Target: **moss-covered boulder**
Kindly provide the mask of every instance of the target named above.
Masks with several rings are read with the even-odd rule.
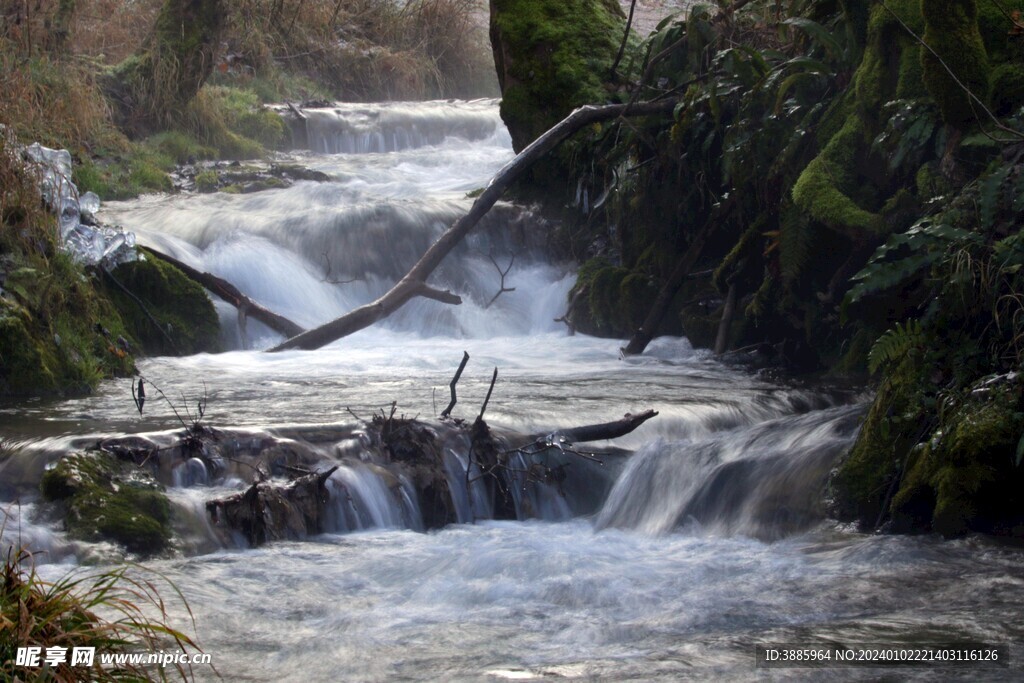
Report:
[[[894,480],[900,476],[904,458],[921,437],[919,421],[921,417],[919,397],[915,383],[904,377],[897,377],[881,386],[877,396],[865,419],[857,439],[850,452],[834,474],[830,482],[831,512],[838,520],[858,523],[862,528],[873,529],[887,518],[888,507],[895,485]]]
[[[143,260],[120,265],[112,273],[115,283],[107,283],[106,291],[118,309],[132,338],[138,342],[146,353],[158,355],[184,355],[217,350],[219,345],[219,324],[216,312],[204,289],[173,266],[150,255]]]
[[[945,414],[929,440],[915,449],[899,488],[892,501],[892,517],[895,530],[904,532],[931,530],[949,537],[973,531],[1020,535],[1024,521],[1024,470],[1017,461],[1017,452],[1024,430],[1024,414],[1021,403],[1021,386],[1004,378],[991,378],[977,383],[959,406]],[[996,386],[986,386],[986,382],[996,382]]]
[[[95,452],[70,454],[44,474],[40,486],[45,500],[59,504],[64,514],[65,527],[71,537],[91,541],[107,540],[119,544],[129,552],[147,556],[161,552],[167,548],[171,535],[169,501],[150,473],[130,462],[118,460],[114,455]]]
[[[585,263],[579,270],[577,281],[570,295],[570,306],[569,317],[576,329],[586,334],[609,337],[625,337],[631,334],[640,326],[657,291],[649,275],[613,264],[603,258],[594,258]]]
[[[1017,63],[1006,63],[994,68],[991,75],[990,100],[992,109],[997,116],[1008,116],[1024,105],[1024,65]]]
[[[502,98],[501,115],[510,132],[515,150],[519,151],[578,106],[606,102],[610,94],[605,86],[625,31],[625,18],[617,0],[491,0],[491,40]]]
[[[127,375],[134,367],[132,356],[116,344],[117,337],[124,334],[124,326],[116,310],[98,290],[94,279],[81,270],[67,255],[57,252],[47,259],[28,254],[17,256],[22,266],[3,274],[6,296],[0,297],[0,396],[78,395],[89,392],[102,377]]]

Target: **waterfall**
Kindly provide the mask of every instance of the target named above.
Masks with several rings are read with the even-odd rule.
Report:
[[[742,534],[772,541],[808,528],[824,519],[823,502],[827,477],[839,455],[852,444],[862,409],[856,406],[845,406],[797,416],[788,416],[749,426],[715,433],[702,439],[651,443],[635,454],[616,483],[596,520],[597,528],[619,527],[657,534],[688,525],[724,535]]]
[[[392,103],[368,105],[340,105],[310,111],[306,123],[316,155],[298,154],[294,160],[328,174],[330,182],[301,181],[288,188],[245,195],[224,194],[149,197],[130,202],[112,202],[103,208],[105,219],[135,228],[142,243],[157,247],[196,268],[226,279],[253,299],[306,327],[314,327],[379,297],[418,260],[419,256],[472,204],[466,193],[479,188],[512,156],[511,143],[492,100],[468,102]],[[560,329],[554,320],[564,313],[566,295],[574,280],[569,265],[549,263],[546,246],[551,238],[551,226],[527,209],[499,203],[431,278],[431,283],[461,295],[464,303],[456,308],[424,299],[412,302],[383,324],[389,328],[426,336],[485,337],[538,333]],[[263,348],[281,340],[257,323],[244,331],[252,344],[246,343],[234,310],[220,306],[226,348]],[[507,293],[496,299],[505,269]]]

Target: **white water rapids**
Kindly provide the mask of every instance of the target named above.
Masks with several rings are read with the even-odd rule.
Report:
[[[202,501],[246,485],[238,478],[214,482],[195,463],[178,471],[170,492],[183,536],[179,557],[145,562],[172,580],[190,601],[201,643],[226,681],[405,680],[651,680],[843,679],[1006,680],[1020,678],[1024,576],[1020,552],[988,541],[861,535],[825,519],[826,476],[855,435],[865,397],[848,392],[780,385],[718,362],[683,339],[660,338],[640,358],[618,359],[618,341],[568,335],[559,322],[573,278],[571,266],[546,261],[544,227],[529,213],[501,206],[431,280],[464,296],[462,307],[417,300],[384,323],[314,352],[260,353],[280,337],[250,320],[244,341],[233,308],[220,304],[227,353],[140,361],[140,370],[178,403],[208,394],[207,424],[256,432],[300,426],[352,424],[397,401],[400,413],[431,419],[448,403],[448,383],[465,349],[470,355],[454,415],[472,420],[480,407],[494,366],[500,373],[486,416],[490,424],[529,434],[606,421],[652,407],[661,413],[634,433],[606,445],[630,450],[606,463],[610,492],[583,462],[570,465],[563,498],[553,488],[531,491],[533,519],[456,524],[428,534],[406,484],[389,489],[350,439],[323,447],[323,459],[347,463],[328,484],[353,491],[351,507],[339,508],[330,534],[246,551],[208,531]],[[298,162],[331,175],[330,183],[306,182],[250,195],[155,196],[106,206],[103,216],[192,264],[227,279],[261,303],[309,327],[380,295],[470,202],[465,193],[481,186],[513,155],[494,102],[338,106],[312,114],[308,138],[316,151],[294,155]],[[177,429],[170,407],[152,398],[143,417],[135,413],[128,380],[111,380],[88,398],[60,402],[38,401],[0,408],[4,435],[25,447],[20,455],[0,465],[0,508],[8,511],[2,537],[50,552],[42,573],[54,577],[83,562],[110,562],[110,548],[68,541],[46,518],[33,493],[44,465],[81,438]],[[754,643],[904,644],[971,641],[1011,645],[1009,669],[754,669]],[[475,517],[480,494],[461,485],[464,454],[450,453],[451,489],[464,497],[459,518]],[[488,308],[501,277],[513,253],[516,257],[502,295]],[[587,502],[596,513],[572,517]]]

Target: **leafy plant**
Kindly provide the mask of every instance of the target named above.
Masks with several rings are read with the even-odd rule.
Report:
[[[906,324],[897,323],[894,328],[886,331],[873,345],[868,356],[869,371],[873,374],[886,365],[900,361],[914,352],[924,343],[924,333],[920,320],[913,319],[906,322]]]

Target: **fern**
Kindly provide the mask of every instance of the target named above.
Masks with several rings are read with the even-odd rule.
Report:
[[[1012,166],[1005,166],[981,182],[980,187],[979,205],[981,228],[986,231],[990,230],[994,227],[1002,186],[1008,177]]]
[[[894,328],[886,331],[873,345],[868,355],[868,362],[869,372],[873,374],[883,366],[902,359],[915,350],[923,345],[924,335],[920,320],[909,320],[905,325],[897,323]]]
[[[792,210],[786,218],[782,227],[779,242],[779,255],[781,269],[784,281],[793,282],[801,275],[809,262],[811,257],[815,234],[812,224],[806,217],[800,215],[796,210]]]
[[[857,302],[866,297],[906,283],[942,258],[951,245],[975,244],[981,241],[981,237],[975,233],[941,222],[933,222],[931,218],[923,218],[903,233],[893,235],[875,251],[864,268],[851,278],[854,284],[846,295],[844,306]]]

